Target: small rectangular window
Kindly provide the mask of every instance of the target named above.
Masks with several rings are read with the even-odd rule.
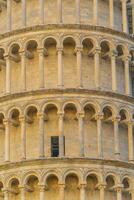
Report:
[[[51,139],[51,157],[58,157],[59,155],[59,137],[57,136],[52,136]]]

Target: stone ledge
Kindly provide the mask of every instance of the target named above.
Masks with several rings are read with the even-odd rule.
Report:
[[[99,32],[108,33],[112,35],[121,37],[125,39],[132,40],[130,41],[134,42],[134,38],[129,34],[115,30],[105,27],[101,26],[97,26],[85,24],[86,25],[80,24],[48,24],[44,25],[37,25],[28,27],[15,30],[14,30],[10,32],[6,32],[2,34],[0,34],[0,40],[16,35],[33,31],[51,30],[58,29],[72,29],[76,30],[81,29],[79,30],[94,31]]]
[[[120,100],[127,101],[127,103],[134,103],[134,97],[112,92],[113,91],[104,91],[92,89],[93,90],[87,89],[81,89],[73,88],[59,89],[53,88],[55,89],[46,89],[31,91],[22,92],[18,93],[14,93],[9,95],[1,96],[0,99],[0,103],[10,100],[18,99],[24,97],[40,95],[50,95],[54,94],[54,96],[58,94],[59,95],[73,94],[88,95],[94,95],[103,96],[111,98],[115,98]]]
[[[80,164],[81,166],[85,164],[88,164],[90,168],[90,164],[96,164],[102,166],[108,166],[119,167],[132,170],[134,169],[134,161],[133,163],[129,162],[122,161],[110,160],[105,160],[89,158],[69,158],[65,157],[67,158],[50,158],[27,160],[25,161],[11,162],[3,164],[0,165],[0,171],[6,170],[13,169],[21,167],[32,166],[48,165],[65,164],[71,164],[73,167],[73,163],[75,167],[76,164]]]

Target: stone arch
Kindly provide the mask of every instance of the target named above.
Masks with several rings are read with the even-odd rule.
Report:
[[[62,106],[62,110],[63,114],[64,112],[65,107],[69,104],[71,104],[76,108],[77,112],[81,112],[82,111],[82,107],[80,103],[76,101],[72,100],[68,101],[63,102]]]
[[[36,108],[37,112],[39,111],[39,105],[34,103],[33,104],[31,103],[32,104],[27,104],[24,109],[24,114],[25,116],[27,112],[30,107],[32,107]]]
[[[20,114],[21,116],[22,112],[21,108],[17,106],[12,106],[14,107],[9,108],[7,114],[8,118],[11,118],[12,114],[15,110],[19,112],[19,116]]]
[[[116,48],[116,47],[113,42],[109,39],[104,38],[100,40],[99,44],[100,48],[102,43],[107,43],[109,47],[110,51],[113,50],[117,49]]]
[[[87,100],[83,102],[82,101],[82,105],[83,109],[82,107],[83,111],[84,109],[87,105],[91,105],[91,107],[93,107],[96,113],[96,114],[100,112],[101,108],[100,110],[100,106],[98,102],[93,100]]]
[[[57,37],[56,37],[52,35],[48,35],[50,36],[45,36],[47,37],[43,38],[42,42],[42,46],[45,46],[45,43],[48,41],[46,40],[53,39],[51,40],[55,41],[56,45],[60,44],[59,43]]]
[[[26,173],[25,173],[22,178],[22,182],[21,180],[22,184],[23,185],[27,184],[28,179],[33,176],[37,177],[40,183],[41,177],[41,176],[39,172],[37,171],[30,171]]]
[[[102,113],[105,107],[106,109],[106,107],[110,109],[112,113],[112,116],[117,116],[118,112],[117,106],[113,103],[109,102],[105,102],[101,104],[101,111]]]
[[[35,38],[29,38],[24,41],[24,45],[23,46],[24,50],[27,50],[27,48],[30,42],[32,42],[36,43],[37,47],[39,46],[39,41]]]
[[[14,174],[10,175],[12,176],[7,177],[6,186],[7,187],[11,187],[12,182],[13,180],[17,180],[20,186],[21,181],[20,177]]]
[[[96,38],[91,36],[87,36],[89,35],[82,37],[81,41],[81,45],[82,45],[84,40],[86,39],[91,40],[91,41],[93,44],[93,49],[98,48],[99,44]]]
[[[91,170],[87,171],[84,175],[84,182],[86,182],[87,177],[91,175],[93,175],[97,178],[98,182],[99,183],[103,183],[104,182],[103,177],[101,174],[101,173],[98,172],[93,170]]]
[[[112,177],[115,183],[116,186],[119,182],[120,184],[120,179],[119,175],[113,172],[109,172],[105,174],[107,175],[104,176],[105,182],[106,182],[107,177]]]
[[[14,42],[10,43],[10,44],[8,48],[8,53],[11,54],[15,54],[20,52],[22,48],[22,46],[20,42]]]
[[[83,182],[83,176],[80,170],[73,169],[70,169],[66,170],[63,174],[63,182],[65,185],[65,181],[67,176],[70,175],[74,174],[78,179],[79,184]]]
[[[74,47],[79,46],[80,42],[80,39],[77,37],[73,35],[70,35],[66,34],[68,35],[63,35],[61,38],[61,45],[62,47],[66,39],[70,39],[69,38],[73,41],[74,41],[75,45],[76,46]]]
[[[51,104],[55,106],[57,108],[58,112],[61,110],[59,102],[55,100],[56,101],[47,100],[49,101],[44,101],[42,102],[40,107],[40,111],[43,112],[49,104]]]
[[[128,107],[124,106],[120,106],[118,110],[119,115],[121,115],[122,110],[123,111],[126,118],[126,120],[130,120],[130,111]]]
[[[56,170],[50,170],[46,172],[42,175],[41,182],[46,184],[47,178],[51,176],[51,175],[57,177],[59,183],[60,181],[61,183],[61,177],[60,173]]]
[[[123,55],[124,56],[128,56],[129,55],[129,51],[127,46],[126,45],[121,43],[117,43],[116,48],[118,55],[119,56]]]

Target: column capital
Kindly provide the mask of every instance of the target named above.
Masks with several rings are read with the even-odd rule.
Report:
[[[37,51],[40,55],[44,56],[48,56],[48,52],[46,48],[42,47],[39,47],[38,49],[37,47]]]
[[[57,46],[57,48],[56,46],[57,52],[63,52],[63,47],[61,46]]]
[[[101,52],[101,48],[97,47],[99,48],[95,48],[93,51],[94,54],[100,54]]]
[[[60,183],[58,184],[60,188],[65,189],[66,185],[65,187],[65,183]]]
[[[44,118],[45,113],[41,112],[38,112],[37,115],[38,119],[43,118]]]
[[[124,187],[123,184],[119,184],[114,187],[115,191],[120,192],[121,192]]]
[[[99,113],[95,115],[95,119],[98,120],[100,119],[101,121],[103,119],[104,115],[103,113]]]
[[[22,122],[26,120],[24,115],[20,115],[19,117],[19,121]]]
[[[5,118],[3,121],[3,124],[6,125],[10,123],[10,119],[9,118]]]
[[[119,116],[114,116],[112,119],[113,122],[119,122],[121,119],[121,117]]]
[[[118,54],[117,50],[114,50],[110,51],[110,54],[111,58],[114,58],[118,56]]]
[[[134,126],[134,120],[130,120],[126,122],[128,123],[126,124]]]
[[[76,45],[75,52],[82,52],[83,50],[83,46],[81,45],[77,46]]]
[[[105,183],[100,183],[99,185],[98,183],[98,188],[99,190],[104,189],[105,189],[107,184]]]
[[[85,113],[83,112],[78,112],[77,115],[78,120],[79,119],[83,119],[85,117]]]
[[[59,118],[59,119],[63,119],[65,114],[63,113],[65,112],[58,112],[57,114]]]
[[[127,62],[129,62],[131,59],[131,55],[126,55],[128,56],[124,56],[122,57],[122,61]]]

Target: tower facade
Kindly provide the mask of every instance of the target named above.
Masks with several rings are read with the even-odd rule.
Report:
[[[133,37],[134,27],[134,1],[118,0],[0,0],[0,122],[0,199],[9,200],[90,200],[134,200],[134,139],[133,130],[134,108],[134,41]]]

